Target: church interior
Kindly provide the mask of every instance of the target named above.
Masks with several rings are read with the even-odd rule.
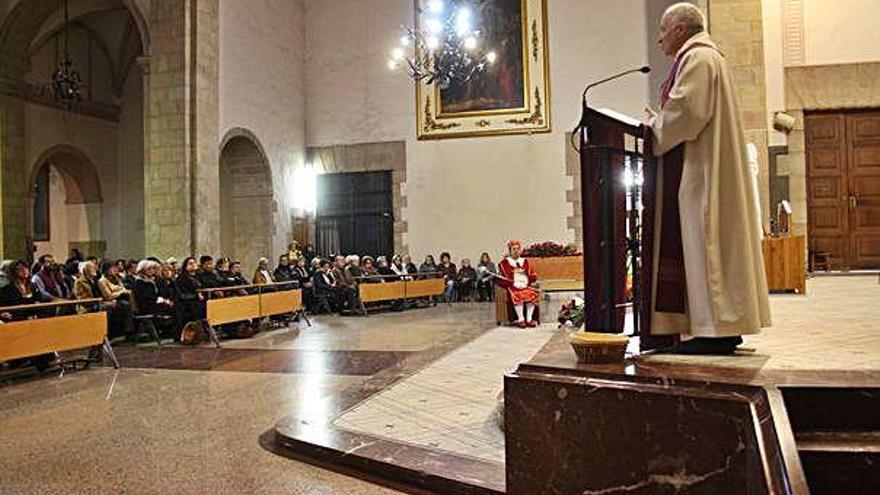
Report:
[[[622,494],[877,495],[880,491],[880,243],[880,3],[875,0],[137,0],[0,0],[0,493],[217,494]]]

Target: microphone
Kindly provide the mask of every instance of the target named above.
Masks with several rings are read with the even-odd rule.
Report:
[[[582,96],[582,100],[586,103],[586,97],[589,90],[593,88],[603,84],[620,78],[633,73],[639,72],[644,74],[651,73],[651,68],[646,65],[641,67],[624,71],[615,75],[608,77],[592,83],[587,86],[584,91]]]
[[[571,145],[576,151],[580,152],[579,147],[575,143],[575,137],[584,130],[588,110],[587,97],[587,93],[593,88],[633,73],[639,72],[645,74],[651,73],[651,68],[646,65],[634,69],[630,69],[592,83],[587,86],[583,92],[582,97],[582,115],[580,120],[576,127],[573,130],[571,136]]]

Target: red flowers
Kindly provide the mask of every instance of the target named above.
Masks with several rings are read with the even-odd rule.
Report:
[[[562,257],[577,256],[581,254],[574,244],[564,245],[549,241],[545,241],[545,242],[533,244],[522,251],[522,256],[527,257],[539,258],[548,257]]]

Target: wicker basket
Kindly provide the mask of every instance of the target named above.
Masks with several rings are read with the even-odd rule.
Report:
[[[623,362],[629,338],[624,335],[582,332],[574,332],[570,338],[570,343],[576,354],[580,363],[587,364],[610,363]]]

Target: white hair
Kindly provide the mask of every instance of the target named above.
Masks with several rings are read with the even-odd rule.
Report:
[[[345,260],[348,264],[349,263],[357,261],[359,262],[360,261],[360,257],[357,255],[350,255],[345,258]]]
[[[139,274],[144,274],[149,268],[156,267],[156,268],[160,267],[160,264],[152,260],[146,259],[142,259],[138,264],[135,271]]]
[[[705,16],[699,8],[692,4],[687,2],[680,2],[670,6],[663,14],[663,18],[669,18],[669,22],[673,24],[683,24],[691,34],[696,34],[705,30],[706,24]]]

